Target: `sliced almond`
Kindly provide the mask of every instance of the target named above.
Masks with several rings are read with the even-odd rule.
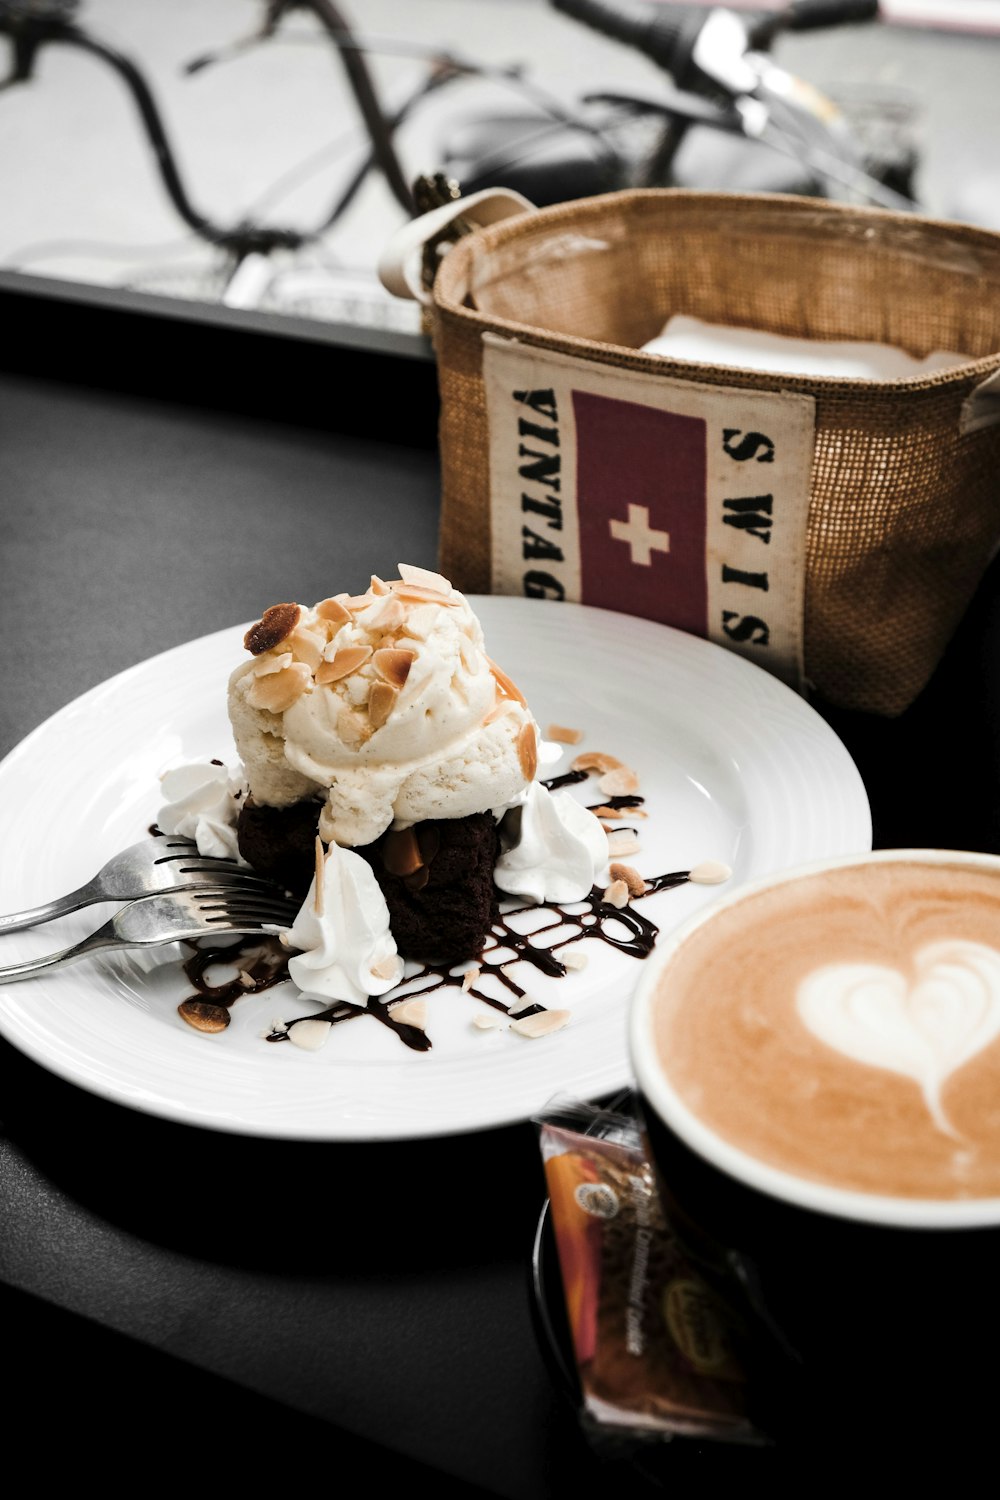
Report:
[[[700,884],[716,884],[723,883],[731,877],[732,873],[731,867],[721,861],[711,860],[706,860],[694,866],[689,873],[689,881]]]
[[[383,836],[380,849],[383,865],[390,874],[401,877],[409,875],[420,869],[424,863],[415,829],[411,828],[390,830]]]
[[[348,746],[357,747],[370,737],[371,727],[366,717],[345,708],[339,714],[337,720],[337,733],[341,741]]]
[[[322,915],[324,907],[324,890],[325,858],[322,840],[317,836],[315,841],[314,852],[314,911],[318,916]]]
[[[456,606],[462,602],[460,597],[434,589],[415,584],[411,584],[404,581],[394,581],[389,585],[398,599],[411,603],[431,603],[441,605]]]
[[[292,664],[293,658],[291,651],[279,652],[272,651],[261,655],[248,665],[250,673],[254,676],[259,677],[279,672]]]
[[[639,852],[641,845],[631,830],[626,829],[608,830],[607,836],[610,855],[621,856]]]
[[[304,663],[314,672],[323,659],[323,650],[327,643],[325,636],[321,637],[315,632],[299,626],[291,634],[288,639],[292,654],[296,660]]]
[[[384,980],[394,981],[401,971],[401,961],[398,954],[392,953],[385,956],[371,966],[371,973],[377,978]]]
[[[570,970],[583,970],[589,961],[588,956],[582,949],[571,947],[564,951],[560,950],[559,957],[564,967]]]
[[[541,1011],[526,1017],[512,1021],[510,1029],[525,1037],[536,1038],[549,1034],[564,1027],[570,1019],[571,1012],[567,1010]]]
[[[333,1023],[317,1018],[308,1018],[296,1022],[287,1028],[287,1039],[303,1050],[317,1051],[327,1042]]]
[[[602,774],[622,767],[623,763],[614,757],[601,752],[589,751],[582,753],[575,757],[571,764],[573,770],[588,771],[596,771]]]
[[[483,717],[481,722],[483,726],[487,726],[505,714],[517,711],[517,706],[513,701],[507,698],[499,698]]]
[[[598,784],[602,792],[607,796],[630,795],[638,790],[639,782],[636,773],[625,765],[601,774]]]
[[[338,625],[346,623],[352,618],[350,611],[342,598],[330,597],[318,603],[315,607],[315,613],[320,618]]]
[[[533,781],[536,772],[538,763],[538,754],[537,739],[534,724],[529,721],[523,725],[518,735],[516,745],[519,765],[526,781]]]
[[[400,578],[405,584],[415,585],[446,594],[450,594],[452,586],[449,580],[439,573],[414,565],[399,563],[398,568]]]
[[[384,601],[376,601],[359,622],[364,624],[367,629],[385,634],[399,630],[406,621],[406,609],[404,603],[394,595],[386,597]]]
[[[228,1008],[200,999],[192,998],[182,1002],[177,1008],[179,1014],[184,1021],[195,1029],[207,1033],[217,1033],[226,1029],[230,1022],[230,1014]]]
[[[602,899],[606,903],[620,909],[625,907],[629,900],[629,889],[625,881],[621,879],[615,879],[604,890]]]
[[[258,622],[249,629],[244,637],[244,647],[255,656],[272,649],[287,637],[298,622],[301,612],[300,605],[292,602],[284,602],[268,608]]]
[[[624,881],[630,895],[635,896],[643,894],[646,888],[645,879],[630,865],[613,862],[610,866],[609,872],[613,881]]]
[[[426,999],[416,997],[405,1000],[391,1009],[391,1015],[393,1020],[422,1030],[426,1029],[428,1008]]]
[[[256,677],[247,693],[247,701],[252,707],[264,709],[274,713],[282,713],[301,697],[312,680],[310,669],[304,663],[295,663],[277,673]]]
[[[340,680],[354,672],[367,661],[373,653],[368,645],[344,646],[336,651],[332,659],[321,664],[316,670],[315,681],[321,685]]]
[[[549,725],[545,733],[546,738],[555,742],[565,744],[576,744],[580,742],[583,733],[581,730],[553,723]]]
[[[371,724],[376,729],[385,724],[391,714],[398,696],[398,690],[386,682],[376,682],[372,686],[368,702],[368,711]]]
[[[482,1012],[476,1014],[473,1018],[473,1025],[478,1029],[484,1031],[490,1031],[499,1029],[503,1024],[502,1017],[498,1014],[494,1012]]]
[[[376,650],[373,657],[373,664],[382,677],[395,688],[400,689],[404,686],[411,668],[416,658],[416,653],[407,649],[393,647]]]
[[[462,989],[467,992],[471,987],[479,978],[481,974],[481,968],[478,966],[473,966],[466,971],[462,977]]]
[[[369,592],[377,596],[383,596],[389,593],[390,589],[390,585],[376,575],[371,575]]]
[[[616,809],[608,804],[592,808],[595,815],[600,819],[618,822],[627,814],[628,818],[645,819],[648,815],[646,811],[639,808],[630,806],[625,809]]]
[[[487,662],[502,695],[526,706],[526,701],[523,695],[509,676],[498,667],[491,659],[487,657]]]

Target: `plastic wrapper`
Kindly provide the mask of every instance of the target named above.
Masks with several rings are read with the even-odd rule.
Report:
[[[745,1331],[738,1314],[698,1272],[666,1220],[634,1106],[609,1111],[568,1100],[557,1100],[535,1118],[549,1198],[549,1216],[581,1398],[581,1418],[592,1439],[703,1437],[734,1443],[763,1444],[768,1440],[751,1417],[751,1388]]]

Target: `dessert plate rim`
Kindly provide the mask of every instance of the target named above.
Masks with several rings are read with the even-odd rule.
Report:
[[[303,1006],[277,990],[237,1003],[231,1028],[216,1037],[193,1032],[175,1013],[186,992],[178,956],[111,955],[0,989],[0,1036],[55,1075],[110,1101],[165,1119],[240,1135],[299,1140],[389,1140],[459,1134],[529,1121],[556,1093],[594,1100],[630,1086],[626,1013],[642,960],[603,950],[585,971],[560,979],[571,1021],[562,1031],[534,1040],[476,1030],[460,990],[441,997],[439,1050],[431,996],[430,1053],[412,1053],[368,1019],[335,1030],[320,1053],[265,1044],[258,1014],[301,1015]],[[543,731],[554,721],[584,729],[581,745],[636,764],[650,813],[643,852],[627,857],[647,877],[710,859],[730,864],[736,881],[811,859],[871,849],[872,817],[861,775],[841,739],[803,697],[735,652],[653,621],[584,605],[470,594],[491,655],[521,685]],[[143,660],[88,690],[35,728],[0,764],[0,809],[8,829],[8,848],[35,848],[35,859],[0,870],[0,911],[19,909],[74,887],[155,822],[161,771],[187,760],[236,759],[224,703],[227,674],[241,659],[247,622],[203,636]],[[103,904],[0,942],[0,962],[15,961],[68,945],[98,926],[115,908]],[[686,887],[643,899],[641,910],[664,931],[722,887]],[[564,762],[542,774],[564,771],[577,748],[568,747]]]

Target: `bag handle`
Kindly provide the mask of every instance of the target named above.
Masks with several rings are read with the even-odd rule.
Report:
[[[535,211],[535,205],[517,191],[499,188],[485,188],[464,198],[456,198],[407,222],[388,241],[378,261],[378,275],[384,287],[396,296],[418,301],[427,307],[431,302],[431,295],[423,280],[424,251],[436,239],[446,237],[446,232],[457,219],[466,220],[478,229],[517,214]]]

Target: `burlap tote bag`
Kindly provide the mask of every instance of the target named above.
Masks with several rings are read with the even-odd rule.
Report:
[[[969,602],[1000,539],[1000,234],[958,224],[798,197],[718,194],[665,189],[616,193],[537,210],[514,194],[481,194],[456,205],[409,224],[383,257],[383,281],[393,290],[425,301],[440,385],[441,569],[465,592],[536,595],[638,614],[715,641],[831,705],[890,717],[903,711],[926,684]],[[665,357],[645,348],[676,315],[771,335],[886,345],[911,355],[916,373],[884,378],[786,373]]]

